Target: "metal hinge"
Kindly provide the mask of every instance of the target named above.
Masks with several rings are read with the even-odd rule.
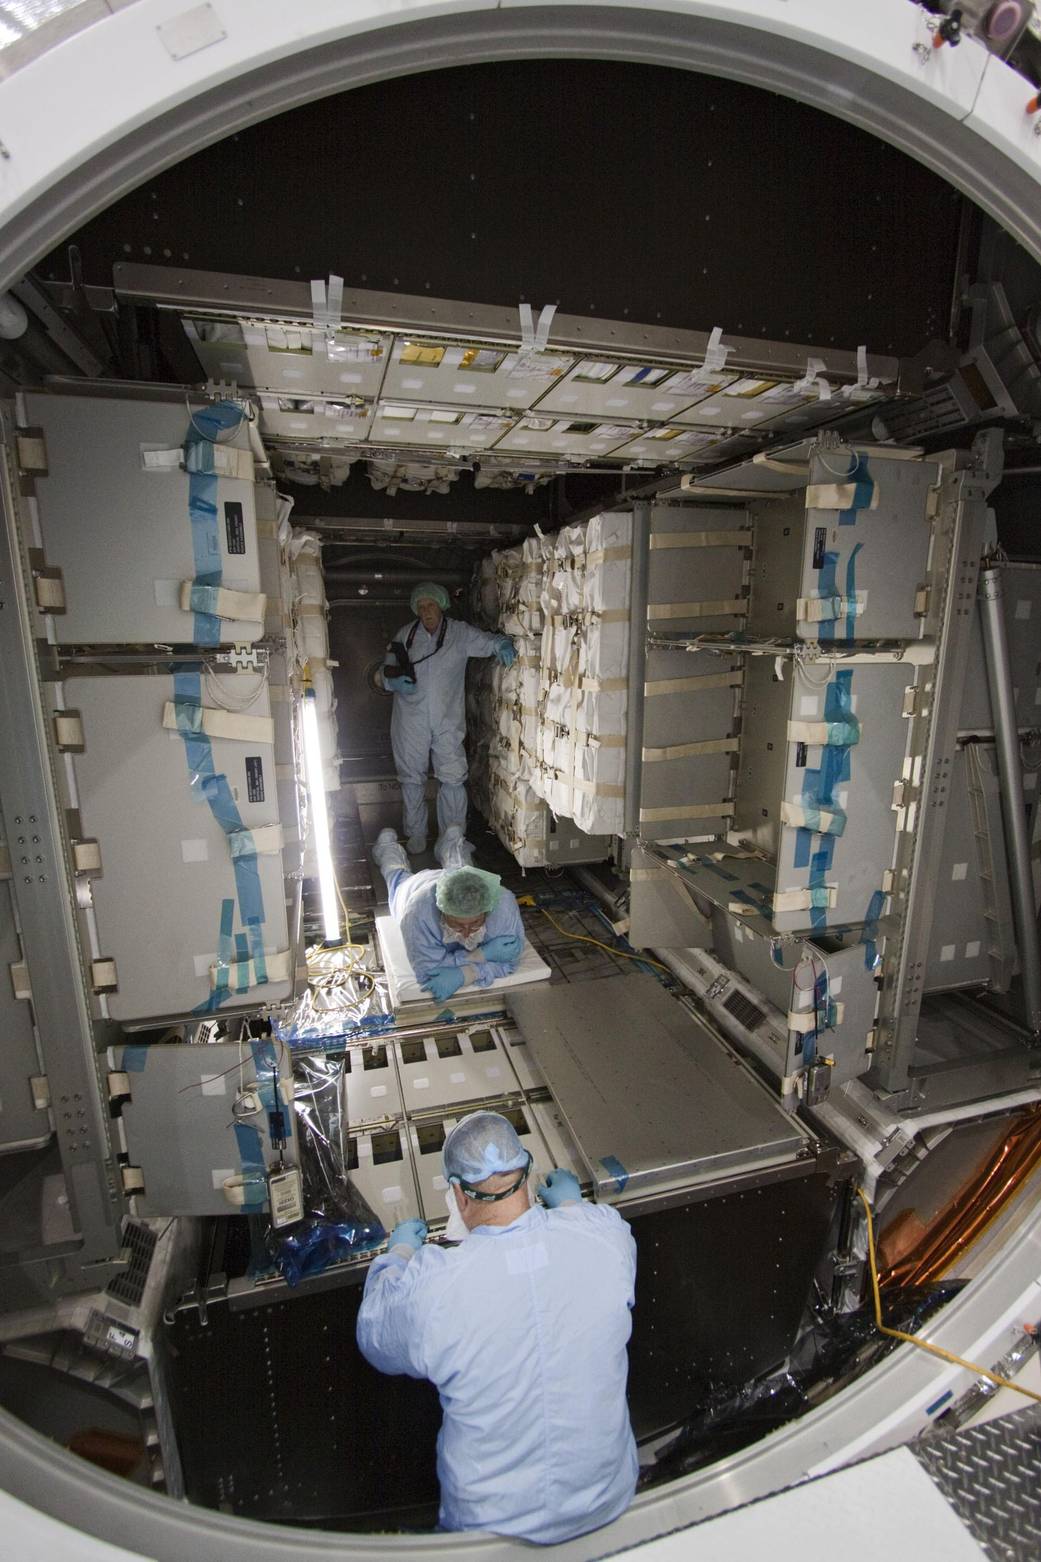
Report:
[[[21,961],[9,965],[9,970],[14,999],[19,1000],[32,1001],[32,991],[27,962]]]
[[[130,1097],[131,1093],[129,1072],[123,1071],[109,1071],[107,1075],[107,1083],[110,1102]]]
[[[83,752],[85,747],[82,719],[79,711],[73,710],[56,712],[53,719],[55,742],[60,752]]]
[[[17,433],[16,438],[17,465],[22,475],[47,475],[49,471],[45,436],[42,429],[30,428]]]
[[[93,990],[95,994],[114,992],[118,990],[118,981],[116,963],[113,958],[100,958],[92,961],[90,969]]]
[[[75,840],[71,842],[73,867],[75,874],[100,874],[102,870],[102,863],[99,841],[91,839]]]
[[[32,575],[36,605],[43,614],[64,614],[66,610],[66,602],[62,572],[60,568],[47,565],[45,556],[41,549],[29,549],[29,562]]]
[[[931,587],[923,584],[916,589],[914,604],[914,617],[923,618],[927,616],[929,611],[931,598]]]

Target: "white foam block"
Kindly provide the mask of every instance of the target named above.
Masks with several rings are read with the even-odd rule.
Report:
[[[399,925],[390,915],[376,918],[377,931],[383,955],[390,999],[394,1010],[413,1002],[432,1003],[431,995],[421,988],[409,963]],[[551,972],[549,966],[540,958],[529,941],[525,939],[524,947],[518,964],[510,975],[495,979],[484,992],[549,979]],[[483,991],[472,984],[459,989],[460,995]]]

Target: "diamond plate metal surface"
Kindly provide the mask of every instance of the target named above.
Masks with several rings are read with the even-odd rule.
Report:
[[[1041,1555],[1041,1407],[1035,1407],[948,1435],[932,1434],[911,1448],[913,1453],[986,1553],[997,1562],[1035,1562]]]

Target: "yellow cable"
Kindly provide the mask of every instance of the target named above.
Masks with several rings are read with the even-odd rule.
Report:
[[[668,974],[673,975],[667,966],[644,955],[623,951],[608,945],[600,940],[588,936],[569,932],[561,926],[545,907],[538,908],[563,935],[574,940],[587,942],[601,948],[614,955],[639,961],[643,963],[655,966]]]
[[[858,1186],[856,1191],[863,1204],[867,1222],[868,1249],[874,1300],[876,1326],[882,1334],[916,1346],[951,1363],[965,1368],[1000,1386],[1009,1388],[1041,1404],[1041,1395],[983,1367],[916,1336],[885,1326],[882,1321],[880,1291],[877,1267],[872,1211],[866,1195]]]

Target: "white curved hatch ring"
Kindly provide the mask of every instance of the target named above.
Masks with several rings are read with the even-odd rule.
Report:
[[[622,59],[730,77],[799,99],[867,129],[924,163],[971,197],[1041,260],[1041,141],[1026,110],[1030,85],[970,38],[960,48],[915,49],[930,38],[924,12],[909,0],[871,0],[870,4],[838,5],[828,0],[556,0],[552,8],[525,0],[308,0],[307,6],[286,6],[282,0],[215,0],[204,6],[175,0],[134,0],[14,70],[0,85],[0,291],[96,212],[166,166],[242,127],[312,98],[416,70],[541,55]]]
[[[906,0],[838,6],[834,0],[559,0],[549,7],[526,0],[309,0],[306,7],[275,0],[214,0],[206,7],[179,0],[134,0],[44,52],[0,82],[0,292],[99,210],[148,177],[240,128],[310,99],[412,71],[537,56],[621,59],[727,77],[798,99],[866,129],[924,163],[972,198],[1041,261],[1041,142],[1026,111],[1030,85],[976,44],[915,52],[926,38],[924,12]],[[489,1538],[332,1536],[256,1524],[172,1503],[92,1469],[0,1411],[0,1484],[37,1508],[153,1557],[288,1562],[322,1556],[413,1556],[420,1549],[490,1561],[520,1554],[510,1543]],[[705,1471],[644,1494],[610,1530],[568,1545],[575,1559],[639,1543],[908,1437],[938,1387],[967,1388],[965,1375],[913,1352],[910,1362],[891,1357],[848,1391],[787,1429]],[[930,1331],[938,1343],[987,1363],[1001,1354],[1039,1299],[1041,1217],[1033,1219]]]

